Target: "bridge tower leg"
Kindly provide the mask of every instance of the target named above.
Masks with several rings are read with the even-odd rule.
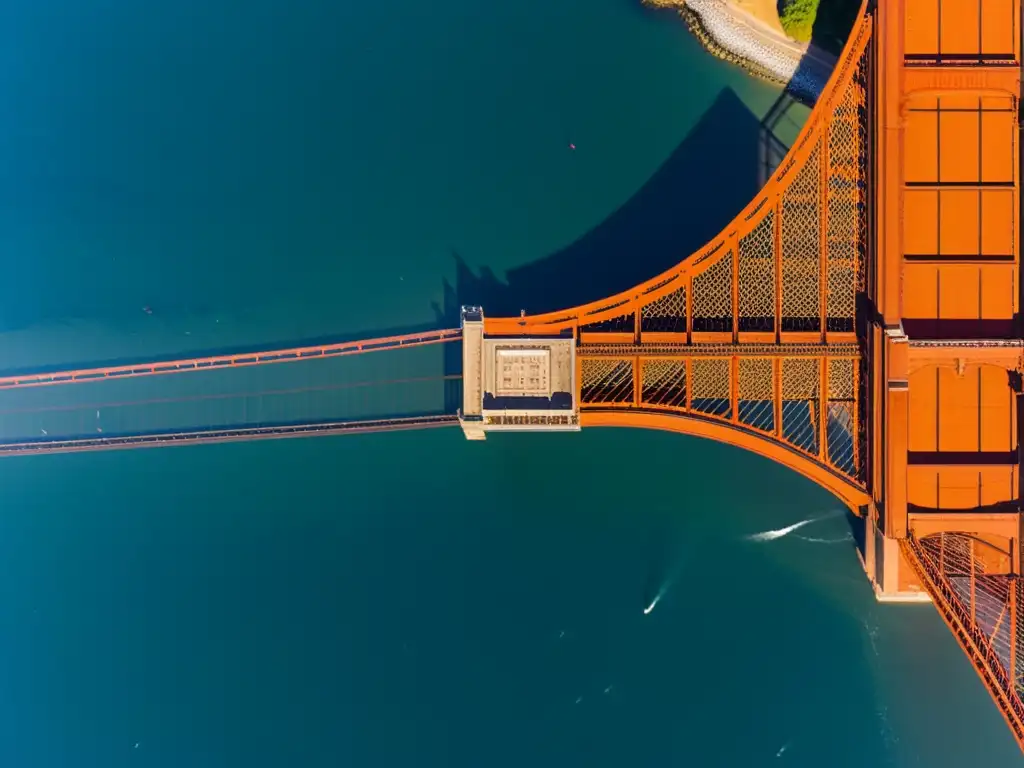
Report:
[[[1022,503],[1017,405],[1024,360],[1020,323],[1019,210],[1020,12],[1008,6],[1005,18],[982,12],[979,5],[946,0],[931,4],[889,0],[876,3],[870,123],[873,127],[869,252],[866,285],[868,327],[866,337],[871,366],[869,483],[872,491],[864,553],[865,567],[880,600],[914,600],[925,595],[920,568],[906,552],[929,536],[962,536],[992,544],[993,551],[1006,552],[1010,563],[984,563],[990,574],[1018,568]]]
[[[867,295],[874,309],[868,331],[872,384],[869,424],[872,452],[869,468],[873,500],[866,517],[864,564],[879,601],[927,601],[929,597],[900,553],[899,540],[907,536],[907,475],[909,424],[909,339],[902,324],[903,238],[902,224],[903,188],[902,145],[903,3],[879,3],[876,12],[876,34],[873,87],[870,107],[875,125],[873,180],[874,238],[868,263]]]

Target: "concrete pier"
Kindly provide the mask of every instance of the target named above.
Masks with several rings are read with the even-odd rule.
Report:
[[[461,318],[463,337],[463,403],[459,414],[460,422],[467,439],[480,440],[490,431],[578,431],[580,427],[577,397],[575,337],[570,334],[548,337],[487,337],[482,308],[463,306]]]

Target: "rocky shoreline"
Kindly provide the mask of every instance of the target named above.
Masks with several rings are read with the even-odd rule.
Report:
[[[831,73],[831,68],[816,59],[776,42],[768,35],[743,22],[727,5],[726,0],[642,0],[645,4],[655,7],[676,8],[690,31],[710,53],[743,68],[753,76],[784,86],[796,99],[812,105],[821,93]]]

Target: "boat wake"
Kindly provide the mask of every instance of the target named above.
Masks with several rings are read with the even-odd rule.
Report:
[[[820,538],[804,536],[797,534],[794,537],[804,541],[812,543],[829,544],[834,544],[845,543],[853,541],[853,535],[848,533],[847,535],[835,538]]]
[[[650,614],[654,609],[662,597],[665,590],[663,589],[658,592],[654,599],[643,611],[644,615]]]
[[[842,514],[842,510],[836,510],[824,515],[809,518],[779,529],[764,531],[746,536],[747,541],[762,542],[772,541],[786,536],[808,525]],[[823,542],[828,540],[820,540]]]
[[[673,574],[663,582],[651,603],[643,610],[643,614],[647,615],[651,613],[662,599],[668,592],[675,580],[676,574]]]

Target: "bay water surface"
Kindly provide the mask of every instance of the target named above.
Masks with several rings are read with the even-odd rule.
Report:
[[[0,764],[22,768],[62,766],[488,768],[508,766],[979,766],[1012,764],[1020,754],[980,682],[931,606],[878,606],[860,569],[838,501],[789,470],[737,449],[670,434],[598,429],[570,435],[512,435],[468,444],[457,430],[430,431],[3,460],[0,468]],[[650,12],[631,0],[558,0],[505,4],[447,0],[443,4],[256,0],[18,1],[7,5],[0,28],[0,368],[56,366],[452,326],[460,303],[482,304],[489,314],[548,309],[606,295],[666,268],[713,236],[757,192],[760,144],[780,92],[707,55],[672,14]],[[767,128],[790,141],[808,112],[791,105]],[[823,519],[770,542],[748,537],[813,517]]]

